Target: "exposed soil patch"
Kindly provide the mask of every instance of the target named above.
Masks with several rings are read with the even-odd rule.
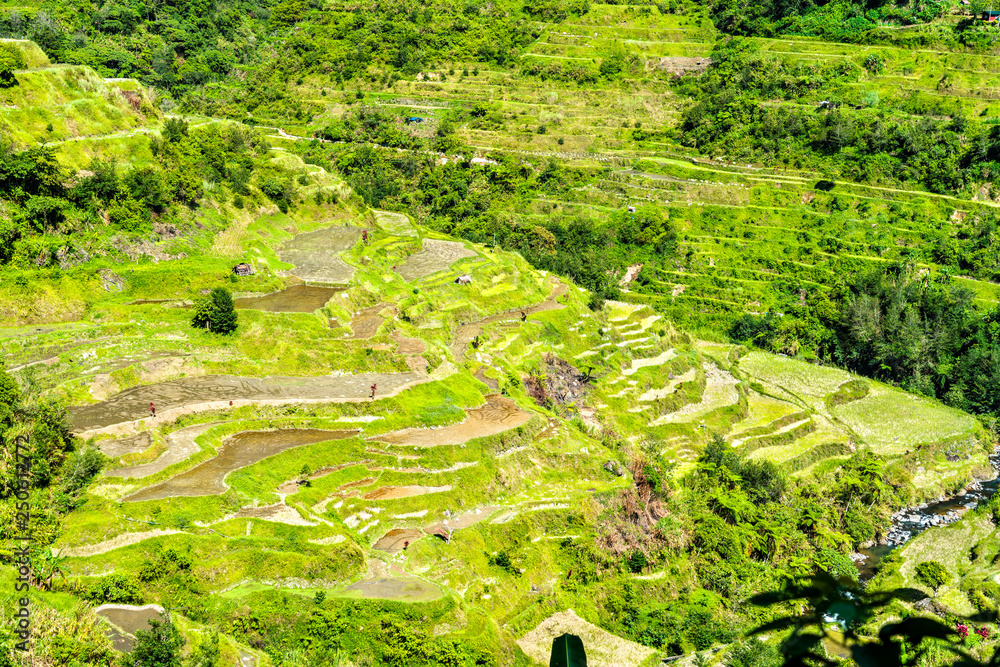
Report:
[[[427,349],[426,343],[422,340],[418,338],[411,338],[400,335],[398,332],[393,334],[393,338],[397,344],[397,353],[407,355],[419,355],[425,353]]]
[[[406,365],[411,371],[422,374],[426,374],[429,364],[426,358],[420,355],[409,355],[405,357]]]
[[[160,472],[170,465],[184,460],[201,450],[194,439],[219,422],[205,424],[200,424],[184,428],[167,435],[165,439],[167,451],[154,462],[113,470],[106,472],[106,476],[125,478],[129,477],[136,478],[145,477]]]
[[[235,434],[224,441],[216,457],[202,463],[189,470],[163,482],[139,491],[124,499],[128,503],[179,496],[191,497],[222,494],[228,489],[223,480],[227,474],[289,449],[315,443],[352,437],[357,431],[328,431],[313,429],[287,429],[276,431],[248,431]]]
[[[406,281],[411,282],[425,276],[447,269],[454,263],[460,259],[477,256],[476,252],[467,248],[461,242],[430,239],[424,238],[422,245],[422,250],[409,256],[404,263],[396,270]]]
[[[134,646],[134,633],[139,630],[148,631],[151,627],[149,623],[151,619],[162,620],[164,610],[159,605],[147,605],[139,607],[130,605],[115,605],[107,604],[96,608],[95,613],[112,624],[115,628],[108,628],[107,634],[112,641],[115,649],[121,652],[131,651]]]
[[[355,339],[365,339],[370,338],[376,334],[385,319],[378,313],[383,309],[390,306],[390,304],[380,303],[379,305],[364,309],[352,318],[351,324],[352,334],[350,338]]]
[[[407,543],[411,543],[423,536],[422,531],[415,529],[393,529],[388,532],[375,543],[372,548],[378,550],[390,553],[397,553],[401,551],[406,547]]]
[[[338,490],[344,490],[368,485],[375,481],[376,478],[372,477],[362,479],[347,483],[346,483],[338,487]]]
[[[111,457],[119,457],[144,451],[152,445],[152,439],[149,432],[141,432],[134,435],[114,440],[104,441],[99,444],[99,450],[105,455]]]
[[[383,599],[390,599],[415,602],[432,600],[441,596],[442,592],[437,586],[419,579],[411,578],[398,577],[363,580],[346,587],[345,592],[358,592],[362,598]]]
[[[553,401],[559,403],[575,402],[584,396],[589,386],[584,375],[565,360],[550,353],[545,353],[539,375],[526,377],[524,384],[528,394],[540,405],[546,405]]]
[[[168,422],[183,414],[201,411],[227,408],[232,399],[234,405],[353,401],[368,399],[371,393],[370,384],[377,383],[379,397],[392,395],[413,384],[425,381],[425,377],[415,373],[365,373],[343,376],[246,378],[235,376],[210,376],[188,377],[156,384],[136,387],[120,393],[105,401],[91,405],[70,407],[72,427],[78,433],[90,431],[149,417],[149,403],[153,402],[157,409],[157,422]]]
[[[336,226],[312,232],[298,234],[282,248],[277,253],[280,259],[295,266],[290,273],[306,281],[333,284],[347,284],[353,276],[355,268],[346,263],[340,256],[342,252],[352,247],[361,236],[361,229],[356,227]]]
[[[237,309],[251,309],[271,312],[300,313],[310,313],[325,306],[332,297],[343,290],[338,288],[324,287],[308,285],[293,285],[281,291],[257,297],[250,297],[235,299],[235,305]]]
[[[532,415],[523,411],[511,400],[495,394],[486,397],[487,403],[483,407],[466,410],[467,418],[461,423],[439,428],[408,428],[379,436],[374,436],[370,439],[395,445],[417,447],[427,447],[462,444],[474,438],[484,437],[515,428],[528,421]]]
[[[437,487],[414,486],[392,486],[382,487],[366,494],[361,497],[365,500],[390,500],[434,493],[450,491],[453,487],[448,485]]]
[[[711,59],[704,57],[662,57],[657,60],[647,61],[647,67],[651,66],[656,69],[658,69],[676,74],[683,74],[689,72],[700,72],[705,70],[712,63]]]

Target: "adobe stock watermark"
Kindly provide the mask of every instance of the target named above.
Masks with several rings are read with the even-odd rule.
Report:
[[[15,530],[12,539],[20,543],[19,547],[13,550],[18,575],[16,580],[15,591],[24,595],[17,600],[18,607],[14,615],[17,626],[16,633],[20,641],[15,643],[15,648],[20,651],[27,652],[31,633],[31,622],[30,601],[26,594],[29,589],[31,572],[30,555],[32,540],[30,532],[30,492],[31,462],[28,449],[29,441],[26,436],[20,435],[14,438],[16,483],[14,493],[16,500]]]

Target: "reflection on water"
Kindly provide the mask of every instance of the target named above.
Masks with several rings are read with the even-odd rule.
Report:
[[[96,614],[110,622],[115,628],[107,627],[106,632],[115,649],[121,652],[127,652],[132,650],[134,646],[133,636],[135,632],[141,630],[146,631],[151,628],[149,623],[150,619],[162,620],[163,610],[156,605],[147,605],[139,607],[128,605],[103,605],[95,610]]]
[[[352,437],[358,433],[354,430],[285,429],[276,431],[249,431],[238,433],[226,439],[215,457],[189,470],[163,482],[139,491],[123,500],[127,502],[155,500],[178,496],[190,497],[222,494],[228,489],[223,480],[227,474],[289,449],[315,443]]]
[[[344,289],[306,285],[294,285],[278,292],[258,297],[239,298],[235,300],[236,309],[250,309],[273,312],[312,312],[324,306],[334,295]]]

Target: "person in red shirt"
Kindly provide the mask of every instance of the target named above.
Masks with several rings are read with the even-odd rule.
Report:
[[[155,417],[155,407],[153,402],[150,402],[150,405],[151,417]]]
[[[375,394],[376,390],[377,384],[373,383],[371,387],[371,399],[374,399]]]

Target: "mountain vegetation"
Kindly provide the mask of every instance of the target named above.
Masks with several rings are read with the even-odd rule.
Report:
[[[580,637],[591,664],[636,667],[675,657],[695,665],[971,665],[996,663],[1000,500],[992,496],[1000,400],[999,111],[995,98],[1000,29],[982,0],[763,2],[503,0],[487,3],[387,0],[324,4],[310,0],[165,2],[32,0],[0,4],[0,435],[0,665],[543,665],[555,643],[572,664]],[[15,614],[27,606],[33,620],[26,638]]]

